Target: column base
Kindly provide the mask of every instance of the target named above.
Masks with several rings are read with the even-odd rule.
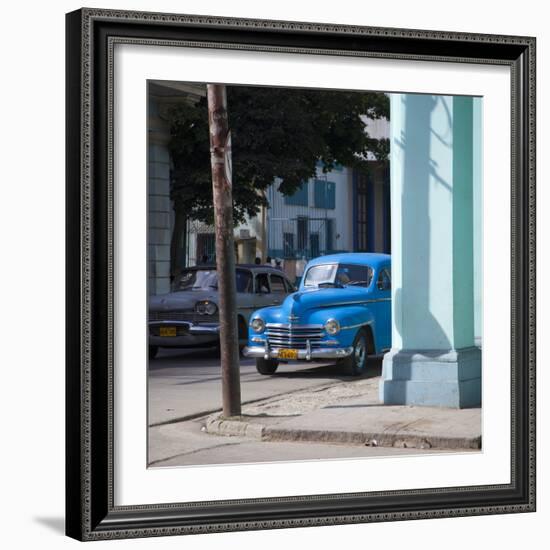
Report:
[[[379,388],[380,401],[387,405],[415,405],[460,408],[481,407],[481,350],[477,346],[458,350],[447,351],[437,350],[392,350],[385,355],[383,361],[382,378]]]

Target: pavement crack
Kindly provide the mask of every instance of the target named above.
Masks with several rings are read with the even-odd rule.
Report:
[[[180,457],[192,455],[201,452],[208,451],[219,448],[238,445],[242,442],[229,442],[227,443],[223,443],[204,448],[194,449],[194,450],[176,454],[168,457],[154,460],[148,463],[148,467],[156,465],[160,463],[175,459]]]
[[[387,426],[383,431],[383,433],[386,433],[390,431],[394,431],[403,430],[408,428],[422,421],[424,419],[422,418],[418,419],[415,419],[412,421],[404,423],[400,422],[394,423]]]

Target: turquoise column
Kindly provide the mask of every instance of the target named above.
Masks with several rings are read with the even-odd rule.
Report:
[[[465,97],[394,94],[391,99],[391,189],[392,251],[392,350],[384,356],[380,398],[385,404],[412,404],[434,406],[465,407],[480,405],[481,395],[481,354],[474,341],[474,161],[474,103],[472,98]]]
[[[481,98],[473,98],[473,201],[474,217],[473,221],[474,233],[474,333],[476,345],[481,346],[482,340],[482,243],[483,236],[482,227],[483,196],[482,189],[482,102]]]

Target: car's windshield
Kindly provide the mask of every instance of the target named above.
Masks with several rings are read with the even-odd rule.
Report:
[[[179,278],[175,281],[173,290],[189,291],[192,290],[207,290],[216,289],[218,281],[216,271],[213,269],[202,269],[198,270],[183,270]]]
[[[181,274],[174,282],[173,287],[173,291],[218,290],[218,278],[216,270],[211,268],[203,269],[189,269],[183,270]],[[252,285],[252,277],[251,272],[243,269],[236,269],[236,280],[237,292],[250,292]]]
[[[347,286],[351,285],[367,287],[370,285],[372,278],[372,270],[369,266],[348,264],[323,264],[310,267],[305,275],[304,284],[305,287],[314,287],[322,285],[339,286]]]

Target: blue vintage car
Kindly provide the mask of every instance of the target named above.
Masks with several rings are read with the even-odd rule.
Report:
[[[379,354],[391,348],[391,263],[389,255],[372,253],[343,253],[320,257],[310,261],[307,265],[298,291],[289,295],[281,305],[259,309],[251,315],[249,325],[249,342],[243,353],[249,357],[255,357],[257,369],[261,374],[274,374],[280,361],[304,360],[309,361],[336,360],[348,374],[359,375],[364,371],[368,354]]]

